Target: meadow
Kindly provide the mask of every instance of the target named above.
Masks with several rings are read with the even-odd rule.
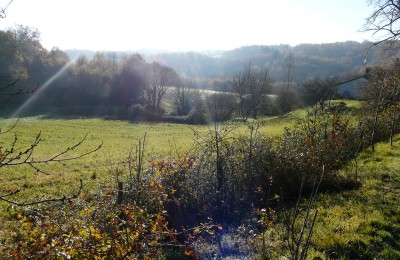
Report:
[[[21,189],[12,199],[17,201],[26,202],[72,194],[78,189],[80,179],[83,179],[83,194],[95,194],[102,188],[116,182],[117,176],[128,172],[126,160],[130,155],[136,159],[138,145],[146,136],[145,147],[145,161],[163,159],[172,160],[183,154],[189,153],[199,137],[204,136],[213,129],[214,125],[204,126],[193,126],[164,123],[133,123],[122,121],[95,119],[53,119],[45,117],[26,117],[20,119],[13,129],[2,136],[0,145],[2,151],[11,144],[17,135],[18,141],[16,147],[23,149],[30,146],[37,134],[41,132],[41,141],[34,153],[34,159],[45,159],[72,146],[87,135],[85,142],[78,149],[71,151],[73,156],[94,149],[102,144],[100,150],[83,158],[66,162],[40,165],[41,173],[28,166],[6,167],[0,168],[0,194],[6,194]],[[341,174],[346,175],[348,171],[354,171],[354,162],[358,164],[358,174],[354,177],[359,185],[337,191],[328,191],[318,194],[316,208],[318,212],[309,259],[373,259],[378,251],[383,259],[395,259],[394,256],[400,256],[400,209],[399,205],[400,165],[398,159],[400,155],[400,136],[396,136],[393,147],[386,142],[379,143],[374,154],[370,149],[365,150],[354,160],[341,170]],[[275,117],[259,119],[259,132],[268,136],[280,136],[286,127],[291,128],[297,119],[304,117],[306,110],[297,110],[282,118]],[[0,231],[0,237],[9,236],[8,230],[13,224],[14,215],[10,213],[10,204],[0,201],[0,219],[4,224]],[[237,122],[229,122],[230,127],[237,133],[246,133],[247,127]],[[1,119],[0,123],[3,127],[3,131],[15,123],[16,119]],[[274,251],[279,252],[281,240],[274,240],[267,246]],[[347,108],[358,110],[361,106],[360,102],[346,101]],[[280,222],[276,221],[276,230],[280,229]],[[265,236],[272,235],[267,232]]]
[[[136,159],[138,144],[145,138],[144,160],[149,161],[163,159],[174,159],[183,154],[189,153],[199,136],[203,136],[213,129],[215,125],[190,125],[163,123],[132,123],[125,121],[94,119],[51,119],[44,117],[26,117],[18,119],[1,119],[0,123],[4,130],[18,122],[11,131],[3,135],[0,144],[2,150],[6,149],[14,140],[14,136],[18,139],[16,146],[21,150],[28,148],[40,132],[41,141],[34,151],[33,158],[38,159],[46,159],[76,144],[86,136],[84,143],[75,150],[70,152],[69,156],[78,155],[96,148],[101,144],[100,150],[94,153],[79,159],[60,163],[41,164],[39,168],[43,172],[39,172],[28,166],[4,167],[0,169],[0,194],[6,194],[17,189],[22,191],[14,197],[18,200],[29,201],[39,198],[43,199],[67,194],[79,186],[79,178],[84,181],[85,190],[96,190],[99,186],[114,181],[116,173],[122,174],[127,172],[127,166],[126,161],[129,156]],[[268,118],[263,120],[259,129],[260,133],[273,136],[283,133],[284,127],[290,127],[294,122],[293,118],[289,119]],[[248,128],[238,123],[231,123],[231,127],[237,132],[245,132]],[[7,206],[3,202],[1,206]]]

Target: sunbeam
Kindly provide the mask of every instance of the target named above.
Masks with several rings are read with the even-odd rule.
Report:
[[[20,106],[9,118],[13,118],[18,117],[19,114],[25,109],[40,96],[43,91],[44,91],[58,78],[75,62],[75,59],[69,62],[63,66],[60,70],[47,80],[39,89],[35,91],[33,95]]]

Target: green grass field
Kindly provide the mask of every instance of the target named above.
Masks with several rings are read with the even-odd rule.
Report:
[[[6,194],[17,189],[22,190],[15,198],[19,200],[28,201],[38,198],[59,196],[72,191],[79,183],[79,179],[83,179],[88,190],[94,190],[100,185],[114,180],[113,173],[118,172],[127,172],[126,164],[122,164],[131,153],[135,158],[137,144],[146,134],[145,153],[145,160],[164,159],[172,159],[184,153],[188,153],[195,142],[194,131],[201,135],[206,135],[215,126],[192,126],[179,124],[159,123],[130,123],[126,121],[122,121],[95,119],[49,119],[45,117],[26,117],[20,119],[14,129],[5,134],[1,135],[0,146],[3,152],[14,140],[14,136],[18,136],[17,148],[23,150],[30,146],[38,133],[41,133],[41,141],[34,151],[33,158],[38,159],[45,159],[62,151],[78,142],[87,135],[86,141],[76,150],[72,151],[71,155],[76,155],[94,149],[103,142],[102,148],[98,151],[83,158],[63,163],[54,163],[41,165],[40,169],[45,173],[37,172],[28,166],[4,167],[0,169],[0,194]],[[258,119],[260,123],[259,132],[268,136],[277,136],[283,133],[285,127],[292,127],[296,119],[303,117],[307,113],[302,109],[291,112],[286,118],[271,117]],[[228,124],[236,132],[247,133],[248,128],[240,123],[233,122]],[[3,132],[16,123],[16,119],[0,119]],[[6,206],[4,202],[0,204]]]
[[[77,155],[94,149],[101,144],[103,144],[100,150],[83,158],[63,163],[53,163],[40,165],[40,169],[45,173],[37,172],[33,168],[26,166],[4,167],[0,169],[0,194],[6,194],[20,188],[20,193],[13,198],[18,200],[30,201],[36,198],[44,198],[55,197],[70,193],[79,185],[79,179],[84,179],[86,189],[95,190],[100,185],[114,180],[114,174],[118,172],[127,173],[127,165],[123,163],[131,152],[134,158],[138,144],[146,134],[145,151],[145,161],[160,159],[173,159],[182,154],[188,153],[194,144],[196,136],[194,132],[204,136],[215,126],[192,126],[179,124],[157,123],[131,123],[124,121],[93,119],[47,119],[38,117],[21,118],[13,130],[1,136],[0,146],[3,151],[14,141],[14,136],[18,136],[17,148],[24,150],[32,144],[37,134],[41,132],[41,143],[34,149],[33,159],[46,159],[62,151],[78,142],[87,135],[85,142],[76,150],[72,151],[70,155]],[[282,133],[284,127],[293,124],[290,120],[281,121],[276,119],[269,119],[264,121],[259,131],[270,136]],[[0,123],[4,130],[16,123],[16,119],[1,119]],[[245,133],[247,127],[236,124],[229,126],[235,131]],[[0,204],[6,206],[4,202]]]
[[[362,187],[335,193],[319,194],[318,205],[319,216],[316,223],[314,238],[314,248],[320,253],[315,255],[323,256],[322,252],[333,258],[337,255],[345,256],[345,259],[375,259],[374,251],[381,252],[377,259],[400,259],[400,143],[400,135],[396,136],[393,148],[386,142],[379,143],[374,154],[369,149],[361,153],[358,158],[359,171],[358,176]]]
[[[125,160],[132,151],[135,157],[137,144],[146,134],[145,157],[148,160],[170,157],[174,157],[178,154],[188,151],[194,142],[193,130],[201,133],[207,131],[207,127],[201,126],[191,126],[168,124],[132,124],[121,121],[109,121],[97,119],[84,119],[60,120],[42,119],[38,117],[21,118],[12,131],[3,135],[0,144],[3,150],[8,147],[14,139],[14,133],[18,138],[17,148],[26,149],[33,142],[37,134],[41,132],[41,142],[34,151],[33,158],[38,159],[45,159],[62,151],[78,142],[87,135],[87,140],[77,149],[70,154],[75,155],[94,149],[103,142],[100,150],[83,158],[63,163],[54,163],[39,166],[46,174],[37,172],[28,166],[6,167],[0,168],[0,193],[4,194],[21,187],[21,191],[17,198],[26,200],[38,196],[45,197],[58,196],[69,191],[78,184],[81,177],[87,187],[91,187],[100,181],[105,182],[110,181],[111,174],[118,169],[126,169],[123,165],[118,164]],[[11,125],[16,120],[1,120],[2,125]]]
[[[17,147],[26,148],[33,142],[37,134],[41,132],[41,141],[33,156],[37,159],[45,159],[60,152],[78,142],[87,134],[87,139],[81,147],[71,154],[78,154],[96,148],[99,144],[104,143],[100,151],[83,158],[63,163],[54,163],[40,166],[44,174],[26,166],[0,168],[0,194],[6,194],[20,188],[21,192],[11,198],[23,202],[72,194],[79,187],[79,178],[84,180],[84,193],[96,193],[101,186],[113,183],[117,172],[127,172],[126,165],[122,163],[132,151],[134,156],[136,147],[146,133],[145,160],[162,159],[173,159],[180,154],[189,152],[195,141],[194,131],[204,136],[214,126],[195,126],[161,123],[139,123],[133,124],[128,122],[96,119],[47,119],[39,117],[27,117],[20,120],[14,129],[8,133],[1,135],[0,144],[2,152],[8,147],[17,135],[18,139]],[[343,191],[319,194],[317,207],[319,212],[310,255],[327,259],[340,255],[356,260],[359,255],[372,260],[371,247],[381,252],[380,259],[395,259],[400,256],[400,198],[400,136],[396,136],[394,148],[385,143],[378,144],[374,154],[368,150],[361,153],[357,160],[359,166],[357,179],[361,182],[361,187]],[[296,119],[306,115],[306,110],[296,110],[284,118],[265,118],[258,120],[262,123],[259,132],[271,136],[276,136],[282,133],[285,127],[292,127]],[[7,229],[9,204],[0,201],[0,221],[6,223],[0,230],[0,237],[5,234],[2,230]],[[1,119],[0,123],[4,131],[16,121],[11,119]],[[246,127],[235,124],[234,131],[246,133]],[[347,106],[358,109],[361,104],[353,101],[346,102]]]

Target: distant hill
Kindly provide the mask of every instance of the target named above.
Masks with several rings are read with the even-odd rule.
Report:
[[[186,52],[162,53],[144,56],[147,61],[151,62],[155,61],[173,68],[183,76],[193,78],[223,79],[231,76],[237,72],[242,70],[247,66],[258,66],[262,68],[268,67],[274,77],[277,81],[284,80],[285,73],[287,64],[285,59],[288,53],[293,53],[295,72],[294,80],[299,83],[303,82],[307,77],[327,77],[342,74],[360,73],[364,71],[366,66],[371,66],[389,58],[393,58],[398,56],[398,52],[393,50],[387,51],[383,47],[379,47],[370,48],[372,43],[368,42],[359,43],[352,41],[343,42],[324,44],[301,44],[294,47],[286,45],[262,46],[247,46],[228,51],[221,51],[214,55],[196,52]]]

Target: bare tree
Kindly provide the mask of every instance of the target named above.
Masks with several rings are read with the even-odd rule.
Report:
[[[293,89],[294,81],[293,83],[294,75],[294,54],[292,53],[288,53],[286,57],[286,60],[287,66],[285,75],[286,81],[284,84],[282,84],[279,90],[277,100],[277,104],[281,115],[285,114],[293,109],[293,107],[297,102],[296,98],[296,94]]]
[[[147,106],[156,114],[161,114],[161,103],[165,94],[166,94],[168,87],[176,83],[178,78],[177,73],[172,69],[168,67],[161,65],[157,63],[154,63],[150,65],[146,75],[146,81],[143,96]]]
[[[248,76],[249,70],[245,70],[247,71],[237,73],[233,78],[233,82],[232,89],[236,96],[238,97],[239,101],[239,112],[240,116],[244,119],[246,119],[245,106],[245,98],[247,93],[246,86],[246,79]]]
[[[273,81],[268,69],[262,70],[256,67],[251,67],[249,66],[246,70],[242,72],[235,75],[233,79],[233,91],[239,99],[239,108],[242,119],[246,119],[250,116],[254,118],[257,118],[260,109],[268,93],[270,93]]]
[[[373,44],[376,45],[383,43],[389,43],[391,47],[400,37],[400,1],[396,0],[369,0],[369,4],[375,7],[374,12],[367,18],[363,30],[373,32],[373,35],[379,36],[380,34],[380,39]]]
[[[236,105],[235,99],[233,95],[228,93],[216,93],[208,96],[206,101],[207,107],[210,117],[211,120],[215,122],[220,122],[225,121],[231,119],[233,114],[235,110]]]
[[[268,69],[263,70],[259,70],[253,69],[251,73],[251,76],[248,83],[249,104],[249,113],[253,118],[257,118],[260,108],[266,97],[271,91],[273,80]]]
[[[192,85],[193,85],[191,81],[187,82],[186,83],[184,79],[180,79],[177,84],[173,92],[174,98],[174,105],[175,111],[177,115],[187,115],[191,112],[193,104],[193,89]]]
[[[395,133],[397,123],[398,119],[398,112],[400,93],[400,84],[398,74],[400,70],[400,63],[398,59],[397,59],[393,67],[392,79],[391,83],[392,87],[391,104],[392,113],[391,124],[390,129],[391,127],[390,136],[390,145],[393,146],[393,140]]]
[[[370,74],[368,82],[360,86],[360,92],[361,96],[367,103],[366,107],[367,111],[366,115],[371,116],[372,121],[371,124],[370,143],[373,151],[374,149],[374,145],[378,138],[378,124],[382,116],[386,113],[390,113],[390,143],[393,144],[393,139],[397,125],[398,117],[398,111],[400,92],[399,86],[400,84],[399,73],[400,65],[397,59],[392,66],[387,68],[374,68],[373,72]]]

